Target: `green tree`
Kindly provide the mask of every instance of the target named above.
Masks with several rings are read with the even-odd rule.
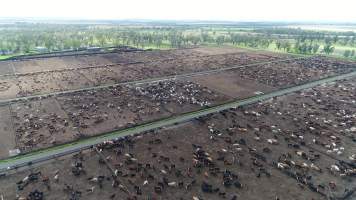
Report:
[[[282,42],[278,40],[276,42],[276,46],[277,50],[280,50],[282,47]]]
[[[314,54],[315,54],[319,51],[320,45],[318,44],[314,44],[312,48],[313,55]]]
[[[355,55],[355,50],[352,50],[350,54],[350,57],[354,57]]]
[[[343,54],[343,56],[347,58],[350,57],[351,53],[351,51],[349,50],[345,50]]]
[[[326,43],[323,49],[323,52],[328,55],[333,53],[335,48],[333,47],[331,43],[327,43],[327,45]]]
[[[225,40],[225,36],[223,35],[221,35],[217,37],[216,40],[217,45],[222,45],[223,44]]]

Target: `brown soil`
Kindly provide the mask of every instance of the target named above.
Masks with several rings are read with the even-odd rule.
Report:
[[[231,71],[226,71],[228,72],[216,73],[210,75],[198,76],[189,79],[202,85],[214,91],[219,92],[232,98],[244,98],[248,97],[253,96],[261,92],[266,93],[264,92],[269,92],[275,90],[274,88],[266,85],[261,84],[256,81],[240,78],[238,73]]]
[[[0,106],[0,135],[1,139],[0,146],[0,158],[5,158],[9,156],[9,151],[15,149],[15,133],[13,127],[13,121],[12,123],[10,108],[7,106]]]
[[[36,189],[44,193],[46,198],[68,199],[72,194],[81,194],[81,199],[94,199],[101,198],[128,199],[132,198],[145,199],[190,199],[194,198],[203,199],[237,199],[316,199],[341,198],[356,186],[354,174],[355,167],[347,157],[354,151],[351,137],[355,134],[344,135],[346,129],[351,130],[354,125],[353,118],[347,119],[348,113],[355,113],[354,101],[355,97],[354,80],[323,86],[259,103],[206,116],[193,121],[139,135],[105,143],[98,146],[102,155],[101,160],[95,152],[83,152],[81,161],[86,173],[75,176],[72,171],[80,156],[68,157],[5,177],[0,180],[10,184],[1,184],[0,191],[6,198],[12,198],[17,194],[24,197]],[[335,140],[327,134],[319,133],[332,131],[339,138],[337,143],[345,147],[342,155],[332,155],[314,143],[312,137],[319,141],[328,138]],[[16,183],[31,173],[40,172],[39,180],[31,182],[22,190],[16,192]],[[332,125],[319,126],[314,120],[312,125],[317,131],[307,130],[316,112],[319,118],[326,118],[338,124],[345,122],[341,127]],[[41,181],[44,177],[49,177],[51,190]],[[103,175],[102,187],[92,179]],[[119,187],[112,187],[114,173],[116,173]],[[60,174],[59,182],[54,180],[56,170]],[[331,112],[323,108],[332,104]],[[305,121],[299,123],[300,118]]]
[[[16,103],[11,105],[12,112],[13,114],[14,128],[16,132],[16,146],[23,152],[27,152],[41,147],[42,148],[51,146],[74,140],[79,137],[78,131],[76,130],[66,114],[55,99],[51,98],[50,99],[38,100],[25,103]]]
[[[16,79],[12,79],[7,77],[0,77],[0,99],[11,99],[17,97],[18,93],[19,95],[20,89],[19,84],[17,80]]]

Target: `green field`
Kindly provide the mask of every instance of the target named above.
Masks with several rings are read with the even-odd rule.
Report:
[[[0,55],[0,60],[4,60],[9,58],[13,56],[14,55]]]

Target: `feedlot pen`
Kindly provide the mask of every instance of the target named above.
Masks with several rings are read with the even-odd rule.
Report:
[[[231,109],[158,130],[97,145],[97,150],[87,150],[79,154],[63,156],[57,159],[28,167],[0,178],[0,193],[5,199],[28,198],[34,195],[43,195],[45,199],[148,199],[351,199],[355,198],[356,156],[355,78],[319,86],[235,109]],[[4,76],[0,76],[0,98],[4,100],[32,96],[29,100],[10,101],[0,107],[0,119],[2,139],[0,143],[0,157],[5,158],[9,156],[9,150],[20,149],[23,153],[50,147],[115,130],[120,130],[148,122],[170,117],[239,99],[243,99],[263,93],[267,93],[337,75],[353,72],[356,68],[355,63],[323,57],[292,58],[288,55],[244,51],[230,48],[196,48],[194,49],[127,53],[43,59],[0,63]],[[247,65],[254,65],[215,72],[160,81],[159,77],[207,71],[226,67]],[[99,86],[153,78],[157,80],[143,84],[130,84],[94,88]],[[37,95],[86,88],[93,87],[94,89],[55,94],[43,98]],[[11,63],[15,65],[13,75],[9,75]],[[120,62],[133,64],[116,64]]]

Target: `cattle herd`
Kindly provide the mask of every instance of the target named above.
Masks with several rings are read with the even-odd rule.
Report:
[[[251,104],[214,113],[185,122],[97,144],[91,148],[40,163],[0,173],[0,199],[36,200],[49,199],[128,199],[191,199],[195,200],[218,199],[236,200],[241,199],[356,199],[356,77],[322,85]],[[0,157],[7,158],[10,150],[17,149],[23,153],[100,135],[181,114],[281,89],[340,74],[352,72],[356,67],[356,63],[323,57],[312,57],[298,58],[294,56],[261,52],[251,52],[230,48],[197,48],[163,51],[122,52],[87,56],[73,56],[33,59],[0,63],[0,68],[11,66],[14,70],[12,75],[4,73],[0,78],[0,98],[5,100],[19,98],[15,101],[6,101],[0,108],[0,130],[3,137],[0,146]],[[163,79],[137,83],[132,81],[159,78]],[[46,59],[54,67],[44,66]],[[55,72],[58,80],[51,82]],[[162,78],[170,75],[179,75],[172,78]],[[21,79],[27,77],[25,85]]]

